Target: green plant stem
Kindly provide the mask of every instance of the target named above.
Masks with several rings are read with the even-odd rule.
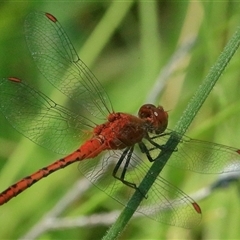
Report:
[[[212,68],[211,68],[209,73],[192,98],[182,116],[176,125],[174,130],[180,134],[184,134],[204,102],[222,73],[238,48],[240,43],[240,27],[238,27],[236,31],[228,43]],[[139,186],[140,191],[135,191],[132,197],[116,221],[112,226],[107,233],[103,238],[105,240],[115,239],[122,233],[131,217],[137,209],[144,197],[142,193],[147,193],[150,188],[153,184],[155,180],[162,170],[172,153],[171,151],[162,151],[156,159],[149,170],[147,174]],[[175,149],[177,146],[180,139],[178,141],[174,136],[174,131],[166,144],[166,148]]]

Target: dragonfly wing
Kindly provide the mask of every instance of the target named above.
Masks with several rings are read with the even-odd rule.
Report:
[[[235,171],[240,171],[240,154],[239,150],[234,148],[223,145],[200,140],[192,139],[184,135],[177,150],[173,155],[173,157],[169,163],[174,165],[179,166],[186,165],[187,169],[198,172],[207,173],[221,173]],[[183,163],[179,164],[182,158]]]
[[[84,139],[88,129],[89,130],[90,121],[57,104],[41,92],[34,89],[34,88],[20,80],[15,78],[15,81],[9,79],[2,79],[0,82],[0,110],[15,129],[34,142],[57,153],[64,154],[76,149]]]
[[[235,171],[240,171],[240,150],[238,149],[210,142],[193,139],[186,136],[182,136],[176,132],[172,132],[171,134],[160,136],[156,136],[152,137],[155,143],[159,144],[159,146],[165,146],[165,150],[173,152],[167,164],[175,167],[189,170],[202,173],[221,173]],[[145,141],[145,143],[153,159],[155,159],[161,151],[161,148],[153,147],[149,142]],[[166,148],[166,143],[171,135],[173,134],[175,140],[179,142],[178,146],[174,149],[169,146]]]
[[[172,225],[190,228],[198,224],[201,220],[201,215],[199,206],[192,199],[179,189],[169,183],[160,176],[157,179],[147,194],[147,198],[143,199],[141,204],[137,211],[157,221]],[[125,185],[119,180],[114,178],[112,175],[113,170],[118,160],[123,152],[119,150],[120,151],[110,151],[100,159],[91,159],[91,161],[83,161],[79,163],[79,170],[95,185],[100,189],[123,205],[126,206],[136,189],[134,189]],[[151,163],[145,162],[137,155],[133,154],[124,180],[134,183],[138,186],[150,168]],[[119,170],[119,176],[123,169],[124,161]],[[151,178],[151,175],[147,176]]]
[[[39,69],[48,81],[54,85],[57,89],[70,98],[84,107],[88,112],[94,116],[105,120],[107,115],[112,111],[112,107],[109,98],[98,80],[79,57],[71,42],[60,24],[55,17],[49,14],[40,12],[32,12],[27,17],[25,23],[25,31],[27,43],[33,58],[35,61]]]

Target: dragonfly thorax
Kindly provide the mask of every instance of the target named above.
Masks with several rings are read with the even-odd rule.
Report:
[[[132,146],[137,143],[141,142],[143,138],[147,135],[146,129],[144,126],[144,121],[136,116],[129,114],[119,112],[117,113],[113,113],[108,116],[108,121],[103,124],[96,126],[94,130],[94,138],[98,138],[100,137],[107,146],[107,149],[122,149],[126,147]]]

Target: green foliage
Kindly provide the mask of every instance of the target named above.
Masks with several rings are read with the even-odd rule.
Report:
[[[139,108],[153,92],[152,88],[160,81],[158,77],[161,70],[165,68],[179,47],[190,38],[196,38],[193,48],[182,54],[182,58],[171,67],[162,91],[157,94],[153,103],[163,105],[169,112],[169,128],[173,128],[195,92],[223,50],[226,44],[240,24],[239,3],[227,2],[170,2],[166,1],[112,2],[105,1],[91,3],[81,2],[13,2],[9,1],[0,4],[0,77],[16,76],[28,81],[56,100],[60,100],[55,90],[41,75],[35,66],[24,41],[23,25],[25,15],[34,10],[49,12],[56,16],[72,41],[82,59],[92,70],[104,86],[110,97],[115,111],[136,113]],[[237,188],[233,185],[228,188],[214,193],[207,199],[197,203],[202,206],[203,216],[201,224],[194,229],[188,230],[162,224],[151,220],[145,216],[131,220],[119,239],[222,239],[239,238],[240,234],[238,224],[240,219],[238,212],[239,205]],[[187,135],[196,138],[238,147],[240,142],[239,86],[239,53],[237,53],[216,84],[191,126]],[[42,219],[77,182],[80,175],[75,164],[41,181],[17,197],[1,207],[0,216],[1,229],[0,234],[1,239],[14,239],[22,237],[36,225],[42,223]],[[40,148],[16,132],[1,115],[0,117],[0,189],[3,190],[14,182],[61,157]],[[106,213],[123,208],[119,204],[92,186],[61,213],[60,217],[68,217],[69,226],[43,232],[39,238],[46,239],[100,239],[105,235],[109,225],[104,223],[109,216],[102,217],[94,226],[87,217],[84,224],[80,226],[69,220],[77,217],[100,213]],[[162,174],[165,178],[188,194],[211,183],[216,177],[167,168]],[[83,182],[79,190],[86,187],[88,182]],[[229,224],[226,228],[226,220]]]

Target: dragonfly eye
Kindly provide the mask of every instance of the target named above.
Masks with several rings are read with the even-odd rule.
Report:
[[[147,130],[150,132],[154,132],[157,134],[164,132],[167,127],[168,123],[168,115],[166,111],[165,112],[162,106],[160,106],[156,107],[155,105],[151,104],[144,104],[139,110],[138,115],[141,119],[145,120],[147,126]]]

